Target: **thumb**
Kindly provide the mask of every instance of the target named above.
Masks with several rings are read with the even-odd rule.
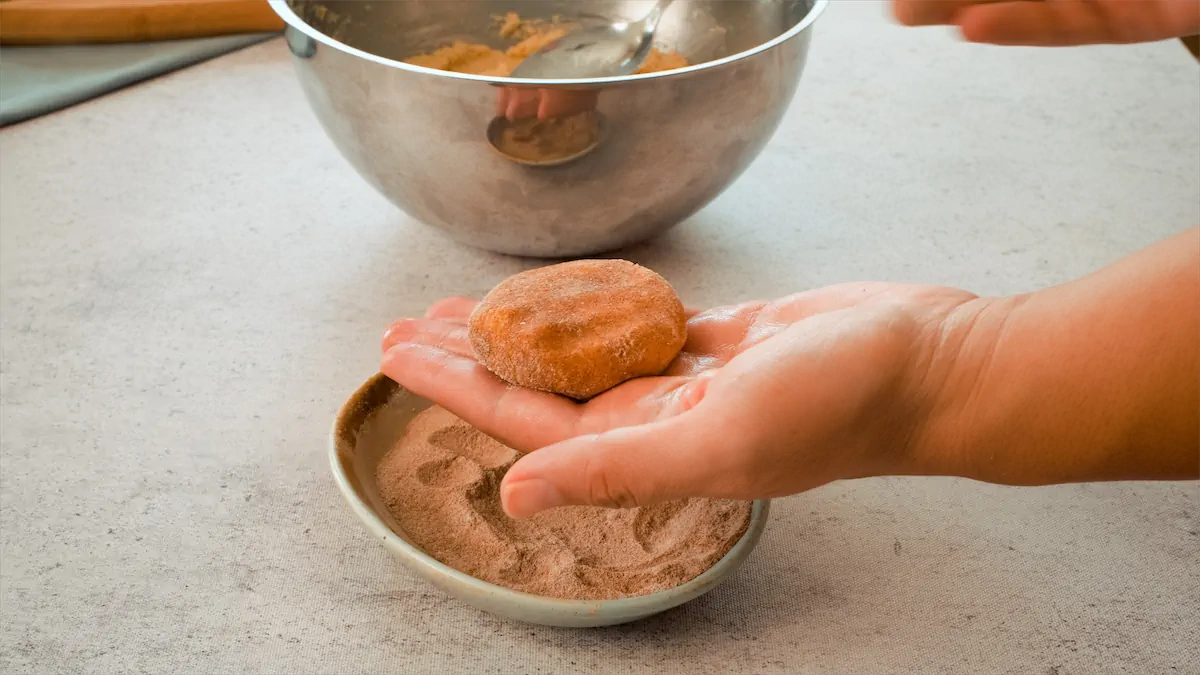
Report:
[[[527,454],[510,468],[501,485],[502,504],[509,517],[524,518],[557,506],[582,505],[629,508],[689,497],[726,496],[736,487],[734,480],[738,474],[729,468],[740,454],[726,435],[716,433],[720,426],[712,424],[713,415],[701,406],[681,415],[657,422],[612,430],[601,434],[573,438]]]

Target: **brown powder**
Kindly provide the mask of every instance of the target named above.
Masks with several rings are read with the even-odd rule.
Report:
[[[517,521],[504,515],[499,500],[500,479],[520,455],[462,421],[446,410],[435,406],[414,417],[403,437],[382,460],[375,476],[383,499],[410,542],[443,563],[482,580],[524,592],[567,599],[610,599],[642,595],[674,587],[701,574],[719,560],[747,530],[752,505],[739,501],[692,499],[633,509],[607,509],[592,507],[563,507]]]

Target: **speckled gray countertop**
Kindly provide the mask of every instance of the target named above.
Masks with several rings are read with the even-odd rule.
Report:
[[[402,570],[363,532],[332,486],[324,441],[336,406],[377,367],[378,337],[388,321],[451,293],[476,294],[532,263],[461,248],[395,210],[353,173],[322,134],[303,101],[284,46],[278,40],[0,133],[0,377],[2,449],[0,460],[0,668],[5,672],[175,673],[560,672],[599,673],[1185,673],[1199,664],[1200,541],[1195,483],[1089,485],[1019,490],[948,479],[881,479],[841,484],[778,502],[760,548],[733,580],[686,607],[642,623],[604,630],[558,630],[508,623],[452,601]],[[627,253],[665,274],[692,304],[725,303],[857,279],[938,282],[994,294],[1064,282],[1200,221],[1200,70],[1179,43],[1047,51],[961,45],[947,31],[902,29],[889,22],[883,4],[839,2],[818,25],[808,71],[782,128],[753,168],[713,205],[659,241]]]

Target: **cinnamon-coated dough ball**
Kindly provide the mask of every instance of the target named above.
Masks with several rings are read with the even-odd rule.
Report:
[[[510,277],[494,288],[476,308],[469,319],[469,338],[479,362],[502,379],[513,384],[586,400],[631,378],[661,374],[680,352],[686,339],[686,316],[681,301],[667,281],[651,270],[624,260],[581,260],[534,269]]]

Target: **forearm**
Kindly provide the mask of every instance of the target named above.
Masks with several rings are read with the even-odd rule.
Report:
[[[1200,461],[1200,229],[1192,229],[1080,280],[1025,296],[972,302],[960,308],[933,364],[948,374],[936,382],[940,390],[933,398],[928,427],[915,450],[929,473],[956,475],[1005,484],[1030,485],[1099,480],[1197,478]]]

